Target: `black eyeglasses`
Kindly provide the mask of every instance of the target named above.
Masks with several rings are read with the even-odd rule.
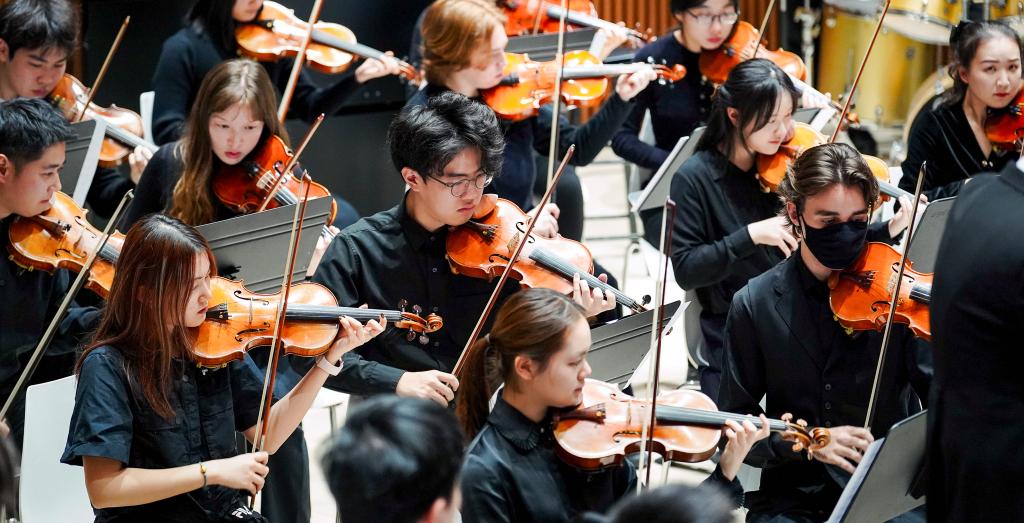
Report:
[[[487,173],[483,173],[471,179],[467,178],[456,182],[445,182],[434,176],[427,177],[433,179],[439,183],[448,187],[453,197],[460,198],[465,196],[468,193],[471,182],[476,189],[481,190],[488,186],[494,180],[494,175]]]
[[[730,13],[723,13],[714,15],[702,14],[698,15],[694,14],[690,11],[685,12],[694,18],[699,25],[704,26],[711,26],[716,19],[721,25],[731,25],[736,23],[739,18],[739,13],[734,12]]]

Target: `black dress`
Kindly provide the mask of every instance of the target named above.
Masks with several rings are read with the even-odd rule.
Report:
[[[930,402],[928,450],[928,513],[930,521],[1024,521],[1024,483],[1019,472],[1024,469],[1024,455],[1019,448],[1024,438],[1024,383],[1019,374],[1024,365],[1019,326],[1024,325],[1024,227],[1024,173],[1011,163],[998,176],[982,175],[966,186],[951,210],[937,256],[930,309],[935,355],[935,381]]]

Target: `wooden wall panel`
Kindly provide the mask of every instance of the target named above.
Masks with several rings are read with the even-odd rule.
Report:
[[[625,22],[627,26],[634,27],[638,22],[643,30],[650,28],[657,34],[662,34],[666,32],[676,24],[670,12],[670,0],[594,0],[599,16],[606,20],[618,22]],[[749,22],[756,27],[760,26],[765,10],[769,4],[769,0],[740,0],[740,6],[741,18]],[[772,49],[777,48],[778,34],[777,24],[778,4],[766,30],[768,42]]]

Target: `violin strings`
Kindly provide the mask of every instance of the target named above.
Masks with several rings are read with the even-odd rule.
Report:
[[[590,274],[574,266],[552,254],[538,247],[530,253],[529,257],[538,263],[560,274],[564,277],[571,279],[575,273],[579,273],[581,278],[594,288],[599,288],[616,296],[617,302],[631,308],[634,307],[635,301],[618,290]]]
[[[689,421],[704,422],[714,425],[723,425],[725,420],[731,420],[739,422],[750,421],[756,426],[760,426],[760,419],[757,417],[718,411],[706,411],[702,410],[676,406],[659,405],[659,413],[670,414],[664,417],[670,421],[673,421],[671,414],[675,414],[679,417],[674,421]],[[773,420],[769,419],[769,426],[771,430],[785,430],[790,426],[781,420]]]

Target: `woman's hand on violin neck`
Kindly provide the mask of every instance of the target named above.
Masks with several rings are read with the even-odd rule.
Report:
[[[532,234],[542,238],[552,239],[557,237],[559,228],[557,220],[560,214],[560,209],[555,203],[548,203],[542,208],[536,208],[527,213],[534,218],[537,222],[533,229]]]
[[[572,299],[584,309],[586,317],[590,318],[606,311],[613,309],[617,305],[615,295],[610,292],[605,292],[599,288],[591,288],[586,281],[581,278],[579,273],[575,273],[573,280],[573,292]],[[597,277],[602,282],[607,282],[607,274],[602,274]]]
[[[863,454],[874,439],[870,431],[861,427],[841,426],[830,429],[831,440],[829,444],[813,454],[814,459],[829,464],[835,465],[847,472],[852,474],[859,463]]]
[[[748,232],[754,244],[772,246],[779,248],[787,258],[798,248],[798,241],[793,235],[791,231],[787,220],[784,217],[778,216],[749,224],[747,227]]]
[[[742,425],[732,420],[727,420],[724,433],[728,441],[720,457],[719,466],[724,477],[730,481],[735,478],[740,466],[751,449],[754,443],[768,437],[770,433],[770,426],[765,414],[760,414],[761,427],[757,428],[750,420],[744,420]]]
[[[430,400],[444,406],[454,399],[454,392],[459,388],[459,381],[454,375],[435,370],[419,372],[405,372],[400,378],[396,388],[396,394],[400,396],[418,398]]]
[[[602,45],[597,54],[598,58],[603,62],[615,49],[625,44],[629,38],[629,34],[626,29],[623,22],[619,22],[617,29],[605,28],[601,28],[595,34],[594,39],[601,39]]]
[[[894,238],[905,230],[906,230],[910,223],[912,204],[912,199],[906,196],[899,197],[900,208],[893,216],[890,220],[888,227],[890,238]],[[914,223],[918,223],[925,210],[928,201],[926,196],[921,195],[916,219]]]
[[[393,52],[388,51],[382,59],[368,58],[356,69],[355,76],[358,83],[363,84],[370,80],[390,75],[396,75],[400,73],[400,68],[398,60],[393,57]]]
[[[645,69],[628,75],[620,75],[617,80],[616,85],[616,92],[621,99],[627,102],[631,100],[648,86],[650,82],[657,79],[657,75],[653,69]]]
[[[254,495],[263,487],[265,478],[269,471],[267,464],[268,452],[254,452],[212,461],[206,463],[207,471],[207,485],[219,485],[238,490],[245,490]]]
[[[739,56],[741,61],[746,61],[756,57],[757,52],[763,52],[758,47],[760,43],[758,39],[755,38],[748,43],[744,48],[740,50]]]
[[[138,146],[129,154],[128,158],[130,169],[130,178],[133,183],[137,185],[146,166],[152,157],[153,153],[149,149],[142,146]]]
[[[387,323],[385,318],[381,317],[379,321],[370,319],[365,326],[351,317],[345,316],[339,320],[340,325],[339,334],[326,355],[328,361],[334,364],[346,353],[364,344],[384,331]]]

